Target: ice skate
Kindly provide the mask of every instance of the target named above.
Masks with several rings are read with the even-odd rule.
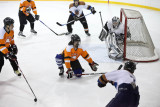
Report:
[[[86,33],[87,37],[88,36],[92,35],[90,33]]]
[[[59,74],[59,76],[62,76],[64,72],[64,70],[65,69],[61,68]]]
[[[18,36],[22,37],[26,37],[21,30],[18,34]]]
[[[38,34],[36,33],[38,32],[33,29],[31,29],[31,33],[36,34]]]

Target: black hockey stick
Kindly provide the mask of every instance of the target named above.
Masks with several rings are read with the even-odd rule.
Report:
[[[103,29],[103,22],[102,18],[101,11],[99,13],[100,15],[102,26]]]
[[[35,98],[34,99],[35,102],[37,102],[37,98],[29,83],[24,75],[24,74],[20,68],[18,64],[18,61],[16,59],[15,62],[17,65],[25,80],[29,87]]]
[[[76,20],[73,20],[65,24],[61,24],[58,22],[56,22],[57,25],[62,26],[69,24],[75,21]],[[78,20],[82,18],[91,14],[93,13],[89,13],[85,15],[78,18]]]
[[[107,72],[102,72],[104,73],[89,73],[81,74],[77,74],[77,76],[82,75],[94,75],[101,74],[105,74]],[[118,68],[117,70],[119,70],[123,67],[122,63]]]
[[[40,20],[39,21],[49,29],[58,36],[60,35],[58,34],[50,28],[43,22]],[[35,15],[31,14],[34,18],[35,18]]]
[[[61,34],[58,34],[50,28],[43,22],[40,20],[39,21],[49,29],[58,36],[61,36]]]

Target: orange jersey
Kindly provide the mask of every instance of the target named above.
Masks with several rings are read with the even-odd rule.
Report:
[[[73,45],[69,45],[65,48],[64,53],[64,59],[66,67],[67,68],[69,69],[71,67],[70,62],[70,61],[74,61],[77,60],[80,55],[89,63],[92,63],[94,61],[92,59],[87,52],[87,51],[80,46],[79,46],[77,50],[76,51],[73,47]]]
[[[31,7],[34,14],[37,15],[36,5],[35,4],[34,0],[32,0],[29,2],[26,0],[21,0],[20,6],[18,7],[20,7],[20,11],[21,11],[27,16],[30,14],[26,12],[26,8]]]
[[[0,51],[4,54],[8,53],[9,51],[8,50],[9,46],[14,44],[14,32],[12,29],[9,34],[6,32],[4,28],[3,28],[1,29],[0,30]]]

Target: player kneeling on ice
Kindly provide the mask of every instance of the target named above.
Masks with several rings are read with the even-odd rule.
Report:
[[[125,27],[123,23],[121,23],[119,18],[117,17],[113,17],[112,20],[107,21],[100,34],[99,38],[102,42],[103,41],[105,40],[108,48],[108,56],[113,59],[119,59],[123,58],[123,54],[124,40],[124,33]],[[129,29],[128,27],[127,34],[127,38],[130,38],[131,36]]]
[[[83,13],[83,9],[86,9],[91,10],[91,13],[94,14],[97,12],[95,11],[94,7],[90,7],[92,6],[86,4],[85,2],[77,0],[73,0],[74,2],[75,3],[71,3],[69,7],[69,12],[71,13],[69,17],[68,22],[73,21],[71,20],[78,21],[78,19],[83,26],[86,34],[88,36],[92,35],[89,33],[87,21]],[[67,24],[68,33],[67,31],[66,35],[67,35],[71,34],[73,29],[72,30],[72,25],[75,23],[74,22]]]
[[[63,54],[57,54],[56,59],[57,64],[60,70],[59,76],[63,75],[64,72],[63,63],[65,63],[67,69],[68,69],[66,73],[68,74],[68,77],[66,78],[72,78],[73,74],[74,75],[78,77],[81,77],[81,75],[84,70],[81,66],[80,62],[79,62],[78,58],[80,55],[88,62],[90,66],[93,71],[97,71],[97,68],[98,64],[94,62],[87,52],[80,44],[81,40],[79,36],[77,34],[73,34],[71,37],[71,40],[68,45],[62,53]]]
[[[16,55],[18,51],[16,44],[14,42],[14,33],[13,29],[14,25],[14,20],[12,18],[8,17],[6,17],[3,22],[4,22],[4,27],[0,29],[0,73],[1,71],[1,70],[4,64],[4,56],[7,60],[8,58],[14,71],[16,75],[21,76],[21,74],[18,69],[17,63],[15,62],[17,59]]]
[[[100,88],[105,87],[108,82],[115,86],[115,87],[118,91],[118,92],[114,98],[105,106],[108,107],[138,107],[140,98],[138,86],[136,84],[136,79],[134,75],[133,74],[136,68],[136,64],[134,62],[130,61],[129,61],[125,63],[124,68],[123,70],[117,70],[110,72],[107,73],[100,76],[98,80],[98,85]]]

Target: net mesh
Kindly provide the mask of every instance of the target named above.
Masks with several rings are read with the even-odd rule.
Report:
[[[130,31],[131,35],[131,38],[127,38],[126,36],[126,43],[124,43],[126,49],[123,50],[125,50],[124,54],[125,58],[123,59],[128,59],[136,61],[151,61],[156,60],[158,59],[158,55],[156,54],[154,45],[151,38],[142,16],[138,11],[127,9],[121,9],[121,17],[122,21],[125,25],[125,30],[128,27]],[[125,20],[126,18],[126,22]],[[127,33],[126,31],[125,33]]]

